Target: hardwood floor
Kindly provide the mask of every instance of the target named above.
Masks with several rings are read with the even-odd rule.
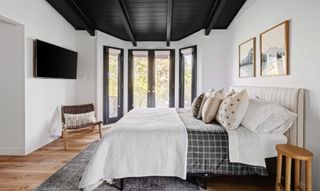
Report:
[[[69,161],[92,142],[99,139],[99,134],[96,132],[84,131],[71,134],[68,140],[69,150],[65,151],[62,139],[59,139],[51,143],[24,157],[0,156],[0,191],[23,190],[31,190],[35,188]],[[274,183],[272,179],[255,177],[215,177],[211,179],[210,178],[207,191],[270,191],[274,189]],[[108,131],[104,130],[104,135]]]

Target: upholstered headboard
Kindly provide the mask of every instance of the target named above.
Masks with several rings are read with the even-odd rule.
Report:
[[[304,146],[304,90],[296,88],[289,88],[267,87],[261,87],[239,86],[234,86],[230,88],[233,88],[236,92],[241,90],[246,89],[248,93],[250,98],[254,98],[258,97],[264,100],[276,103],[290,110],[298,115],[297,119],[295,123],[286,134],[288,138],[288,143],[302,147]]]

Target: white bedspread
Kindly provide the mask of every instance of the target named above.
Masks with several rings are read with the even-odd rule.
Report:
[[[265,158],[265,154],[263,151],[263,146],[259,135],[254,133],[251,131],[241,126],[240,127],[234,130],[227,130],[228,134],[229,142],[229,152],[230,162],[241,163],[249,165],[266,167]]]
[[[188,147],[187,132],[175,109],[149,109],[136,109],[131,111],[127,114],[110,129],[108,131],[106,135],[100,142],[95,153],[91,158],[83,174],[79,187],[85,190],[93,190],[105,180],[109,182],[112,179],[130,177],[157,176],[172,176],[186,179],[187,167],[187,149]]]

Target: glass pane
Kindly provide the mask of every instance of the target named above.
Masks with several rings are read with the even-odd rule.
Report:
[[[155,56],[155,107],[160,108],[165,108],[169,107],[169,91],[170,83],[169,79],[170,75],[170,52],[166,53],[159,54],[158,55],[156,51]]]
[[[134,55],[133,60],[133,107],[136,108],[147,108],[147,99],[148,91],[147,93],[148,83],[148,56],[144,55]]]
[[[184,57],[184,107],[186,108],[191,107],[192,99],[192,59],[192,54],[185,54]]]
[[[118,117],[118,75],[118,55],[115,55],[109,54],[109,75],[108,73],[109,79],[109,118]]]

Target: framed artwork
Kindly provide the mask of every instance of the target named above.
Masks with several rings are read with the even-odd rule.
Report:
[[[281,23],[270,29],[260,34],[260,45],[261,65],[260,70],[261,76],[275,76],[288,75],[288,62],[289,54],[288,56],[289,42],[289,21],[284,21],[286,22]]]
[[[256,55],[256,38],[253,38],[239,45],[239,76],[240,78],[255,77],[255,73]]]

